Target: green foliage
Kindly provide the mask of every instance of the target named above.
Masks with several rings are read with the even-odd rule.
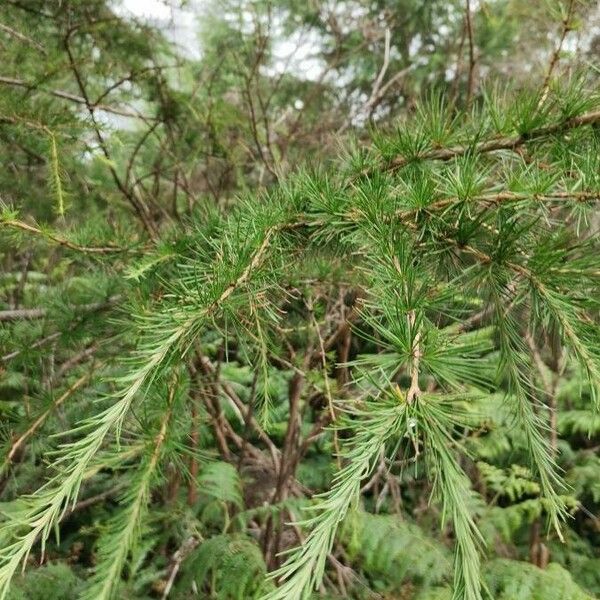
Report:
[[[451,555],[447,548],[434,538],[428,535],[416,524],[400,519],[394,515],[376,515],[357,510],[349,516],[341,532],[341,538],[347,546],[349,554],[354,563],[358,563],[363,571],[372,577],[381,580],[386,587],[391,585],[400,588],[403,582],[409,581],[415,582],[426,588],[446,582],[452,569]]]
[[[8,596],[8,600],[43,600],[49,598],[76,598],[82,589],[83,580],[65,563],[50,563],[35,570],[26,577],[21,575],[16,578],[14,586]]]
[[[592,598],[574,583],[569,573],[557,564],[550,564],[546,570],[541,570],[533,566],[506,559],[498,559],[489,563],[485,578],[493,598],[499,600],[557,600],[567,598],[574,600],[588,600]],[[443,588],[432,592],[427,591],[419,594],[415,600],[450,600],[451,592]]]
[[[197,589],[209,589],[211,597],[226,600],[240,600],[248,598],[259,598],[269,588],[265,580],[266,568],[260,549],[253,540],[241,535],[220,535],[211,538],[201,543],[197,549],[187,559],[183,576],[177,586],[175,597],[186,598],[192,585]]]
[[[230,0],[205,7],[201,55],[185,55],[164,33],[106,1],[11,2],[0,8],[0,45],[5,55],[0,104],[0,212],[0,388],[1,442],[0,597],[146,598],[151,597],[294,600],[318,597],[366,599],[376,593],[431,600],[590,598],[598,593],[599,417],[600,356],[598,231],[600,98],[594,69],[561,74],[567,41],[593,9],[582,2],[556,2],[556,24],[536,7],[501,1],[489,6],[449,2],[273,3]],[[311,47],[315,73],[281,52],[294,43]]]
[[[558,600],[564,598],[570,598],[574,600],[589,600],[591,597],[579,588],[573,581],[569,573],[558,565],[552,563],[544,572],[531,565],[523,565],[514,561],[502,560],[496,560],[491,563],[486,577],[493,597],[499,600],[517,599],[522,600]]]
[[[359,412],[352,412],[353,419],[349,419],[348,426],[353,429],[352,445],[343,455],[346,465],[334,478],[330,491],[322,495],[315,504],[308,509],[313,515],[303,520],[300,524],[312,528],[308,538],[293,554],[288,557],[286,564],[274,574],[285,582],[266,597],[272,600],[304,596],[306,590],[312,590],[322,578],[327,555],[331,552],[337,527],[348,511],[358,500],[361,481],[372,472],[375,462],[387,443],[401,432],[408,430],[406,406],[401,405],[392,398],[382,403],[367,405]]]
[[[207,464],[199,478],[200,487],[203,493],[221,502],[230,503],[238,507],[242,507],[241,486],[238,473],[231,464],[223,462],[214,462]]]

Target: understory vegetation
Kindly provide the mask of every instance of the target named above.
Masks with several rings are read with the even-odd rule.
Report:
[[[596,2],[569,0],[526,3],[509,0],[330,2],[231,0],[139,4],[157,11],[154,19],[130,12],[137,3],[102,0],[6,0],[0,7],[0,393],[0,599],[182,599],[591,600],[600,596],[600,217],[600,101],[599,84],[600,12]]]

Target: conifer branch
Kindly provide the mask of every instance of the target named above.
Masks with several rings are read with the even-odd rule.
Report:
[[[0,531],[0,600],[7,596],[11,579],[38,547],[57,557],[65,546],[50,543],[50,535],[73,511],[123,491],[104,524],[88,529],[97,512],[81,512],[68,523],[94,535],[86,597],[105,600],[139,591],[168,594],[303,600],[315,591],[356,595],[361,576],[346,577],[351,564],[371,581],[452,586],[453,600],[480,600],[485,595],[483,541],[509,533],[516,553],[524,551],[523,532],[546,517],[561,538],[569,510],[584,496],[595,499],[598,464],[592,448],[571,448],[564,478],[556,463],[569,435],[600,431],[592,406],[600,399],[599,270],[596,209],[600,196],[598,136],[600,113],[593,72],[551,86],[578,4],[563,0],[563,23],[546,53],[550,61],[541,90],[475,89],[480,48],[474,32],[480,13],[472,0],[462,0],[464,27],[453,90],[443,79],[450,62],[434,60],[442,89],[420,102],[411,93],[430,80],[422,55],[430,56],[429,44],[406,53],[396,45],[407,25],[368,5],[359,16],[361,43],[347,37],[341,6],[320,21],[301,15],[301,34],[327,26],[335,50],[318,82],[268,70],[274,29],[286,28],[298,11],[252,4],[253,36],[218,14],[209,36],[220,44],[194,62],[177,57],[178,77],[166,79],[156,61],[171,50],[147,25],[122,19],[108,0],[99,0],[97,15],[72,2],[58,12],[25,8],[13,22],[43,44],[45,55],[18,43],[7,64],[20,78],[0,77],[4,89],[5,196],[19,199],[26,216],[4,209],[5,238],[44,240],[23,256],[23,243],[6,251],[0,314],[1,336],[14,351],[4,351],[8,415],[16,438],[7,441],[7,468],[26,446],[31,468],[14,470],[17,487],[48,467],[46,483],[31,495],[13,500],[11,485]],[[62,442],[45,463],[31,440],[56,420],[51,416],[93,380],[88,373],[30,416],[28,399],[100,349],[110,355],[111,373],[95,378],[100,398],[85,398],[83,422],[72,409],[60,412]],[[382,131],[361,131],[343,159],[333,161],[326,130],[343,132],[352,121],[334,111],[362,104],[358,94],[370,80],[373,88],[360,113],[376,112]],[[100,218],[122,233],[138,218],[151,239],[149,246],[136,243],[87,245],[88,232]],[[60,307],[55,299],[113,287],[119,285],[120,322],[89,315],[109,303]],[[58,214],[90,207],[89,223],[60,231],[31,218],[49,186]],[[112,92],[155,108],[158,114],[134,131],[104,112]],[[442,7],[422,14],[441,27],[432,45],[450,49],[459,22]],[[421,544],[414,539],[439,514],[443,532]],[[67,63],[75,93],[50,88]],[[382,66],[359,54],[375,41],[383,46]],[[349,94],[332,100],[332,75],[348,81]],[[298,503],[308,504],[304,521],[285,525]],[[376,513],[347,518],[362,499]],[[410,71],[401,99],[386,94]],[[131,207],[105,205],[116,189]],[[458,82],[466,83],[464,111],[457,110]],[[67,198],[61,167],[65,152],[70,175]],[[25,3],[9,0],[8,24]],[[403,571],[409,546],[420,562]],[[206,452],[226,462],[199,467]],[[230,57],[250,59],[249,70],[232,66]],[[166,546],[180,549],[163,570]],[[390,527],[403,503],[409,518]],[[299,545],[278,559],[294,533]],[[541,383],[553,412],[548,426]],[[4,32],[32,47],[31,41],[4,27]],[[89,481],[91,496],[77,502]],[[309,157],[314,168],[294,168]],[[181,385],[171,380],[187,366]],[[376,566],[367,554],[385,558]]]
[[[50,407],[46,410],[37,418],[33,422],[26,431],[19,435],[19,437],[12,442],[0,471],[4,471],[13,461],[17,453],[29,438],[43,425],[47,418],[81,387],[88,383],[93,375],[93,371],[83,375],[78,379],[60,396],[54,401]]]
[[[300,600],[320,583],[327,558],[332,548],[337,527],[359,495],[361,481],[368,477],[377,464],[377,460],[387,441],[399,432],[406,419],[406,404],[399,404],[396,399],[391,401],[367,404],[364,409],[353,411],[358,420],[353,426],[354,434],[351,446],[342,449],[342,455],[345,465],[336,475],[330,491],[319,496],[315,505],[308,509],[313,515],[296,524],[310,528],[310,532],[301,546],[288,555],[286,563],[279,569],[272,573],[272,577],[278,579],[281,583],[280,587],[265,596],[263,600]]]
[[[464,145],[438,149],[425,152],[419,156],[419,160],[433,160],[446,161],[463,156],[468,153],[481,154],[504,150],[515,150],[528,143],[571,130],[590,125],[600,123],[600,111],[596,110],[563,120],[547,126],[532,130],[524,134],[494,138],[471,145]],[[411,161],[399,155],[381,168],[387,171],[396,171],[406,166]]]
[[[503,306],[504,300],[496,293],[494,297],[496,316],[495,324],[500,340],[501,371],[508,379],[508,400],[512,407],[525,436],[528,451],[540,481],[542,496],[546,501],[545,507],[551,524],[562,540],[562,523],[567,515],[565,502],[560,494],[567,488],[558,473],[551,446],[543,433],[546,427],[535,408],[536,399],[529,383],[528,375],[530,368],[529,363],[524,359],[527,355],[525,345],[512,316]]]
[[[558,191],[541,194],[531,193],[511,192],[507,191],[494,194],[486,194],[469,198],[469,203],[486,205],[491,207],[505,203],[529,201],[538,202],[542,204],[556,202],[563,203],[567,201],[584,202],[594,200],[600,200],[600,190],[578,191],[564,192]],[[425,208],[428,211],[434,211],[446,208],[462,201],[460,198],[453,197],[451,198],[444,198],[435,201]],[[398,216],[402,216],[401,212]]]
[[[89,464],[100,449],[110,430],[117,429],[117,435],[133,401],[148,378],[160,364],[171,347],[185,332],[181,329],[174,329],[164,347],[155,350],[148,361],[125,381],[131,381],[122,397],[115,403],[79,425],[73,432],[88,432],[78,440],[64,444],[53,464],[60,471],[34,494],[29,497],[28,506],[24,510],[19,520],[5,524],[0,530],[3,534],[16,537],[14,541],[4,547],[0,554],[0,600],[6,597],[13,576],[20,565],[25,563],[35,543],[41,538],[42,550],[43,555],[46,541],[55,525],[59,522],[72,504],[76,502],[81,484]]]
[[[42,539],[42,550],[53,527],[62,517],[70,504],[76,501],[83,476],[90,462],[96,454],[110,431],[115,429],[118,440],[123,422],[135,398],[155,378],[169,356],[173,355],[177,348],[184,348],[192,342],[187,338],[210,316],[218,309],[242,286],[248,282],[254,271],[260,267],[273,236],[283,227],[279,224],[266,228],[262,240],[255,251],[247,257],[235,258],[244,261],[240,275],[222,287],[220,293],[201,308],[195,307],[191,315],[179,310],[169,314],[173,321],[168,327],[158,331],[155,336],[138,356],[137,368],[120,380],[121,390],[115,394],[118,399],[113,405],[78,426],[72,433],[84,431],[86,435],[78,440],[65,445],[54,465],[61,467],[61,471],[31,497],[30,506],[18,522],[3,526],[4,532],[17,534],[17,539],[5,548],[0,556],[0,600],[8,593],[10,582],[19,564],[25,561],[38,538]],[[23,534],[19,533],[22,528],[27,531]]]
[[[70,241],[47,230],[44,230],[19,220],[15,219],[4,219],[0,217],[0,225],[18,229],[41,236],[52,241],[59,245],[75,251],[92,254],[104,254],[129,252],[131,250],[114,246],[102,246],[98,247],[92,246],[82,246]]]
[[[134,486],[128,490],[124,499],[127,504],[121,513],[117,514],[109,525],[109,531],[101,542],[100,561],[96,568],[91,584],[86,590],[84,597],[90,600],[111,600],[118,588],[122,571],[130,551],[140,533],[149,501],[150,489],[158,468],[172,418],[175,401],[177,380],[171,382],[165,410],[161,420],[159,429],[151,445],[151,454],[142,462],[134,479]]]
[[[460,421],[455,414],[447,415],[442,403],[438,404],[434,398],[425,398],[418,407],[418,418],[425,433],[426,451],[431,462],[434,482],[434,491],[443,508],[442,526],[445,519],[449,518],[453,526],[455,537],[455,554],[453,600],[482,600],[479,548],[485,544],[473,517],[469,501],[473,496],[469,479],[459,465],[457,458],[450,450],[453,444],[450,433],[450,423]]]

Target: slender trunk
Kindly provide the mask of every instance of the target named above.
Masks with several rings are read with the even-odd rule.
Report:
[[[304,379],[303,375],[296,373],[290,382],[289,389],[289,418],[281,458],[277,482],[271,503],[276,504],[286,499],[289,491],[289,482],[294,473],[297,462],[295,457],[299,439],[301,421],[300,410],[300,401],[303,388]],[[271,570],[276,567],[281,531],[280,525],[276,528],[273,520],[270,516],[266,522],[263,540],[263,550],[267,564]]]
[[[192,397],[191,414],[190,445],[192,450],[192,454],[190,458],[189,469],[190,478],[189,479],[187,493],[187,503],[190,507],[195,505],[198,497],[197,484],[197,480],[199,469],[198,461],[194,454],[197,451],[199,442],[199,433],[198,412],[195,399]]]

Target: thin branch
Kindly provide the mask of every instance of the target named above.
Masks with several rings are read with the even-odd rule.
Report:
[[[38,348],[59,338],[63,335],[64,331],[57,331],[42,338],[28,345],[27,350],[32,350]],[[119,296],[115,296],[109,299],[109,302],[103,303],[99,303],[95,309],[96,310],[101,310],[109,308],[121,298]],[[16,350],[0,357],[0,362],[6,362],[16,357],[21,354],[24,350]],[[89,313],[85,313],[72,322],[68,330],[70,332],[74,330],[80,323],[80,321]]]
[[[3,31],[9,35],[39,50],[42,54],[46,55],[47,53],[43,46],[39,43],[29,37],[18,31],[1,23],[0,24],[0,31]]]
[[[177,574],[184,559],[199,545],[200,541],[196,536],[189,536],[180,547],[173,555],[171,561],[171,565],[169,575],[162,596],[162,600],[166,600],[168,598]]]
[[[21,309],[12,309],[0,311],[0,322],[7,322],[28,319],[41,319],[46,317],[51,311],[46,308],[32,308],[28,309],[25,308]],[[87,304],[69,306],[69,309],[77,312],[91,312],[112,306],[120,300],[121,296],[116,295],[109,298],[107,301]],[[46,338],[45,341],[49,341],[50,338]],[[1,358],[5,360],[6,356]]]
[[[23,80],[4,76],[0,76],[0,84],[29,89],[38,91],[66,100],[85,106],[88,106],[85,98],[65,91],[52,89],[48,90],[43,88],[38,85]],[[135,118],[150,121],[154,120],[154,118],[146,116],[136,111],[126,109],[103,104],[96,104],[90,103],[90,108],[124,117]]]
[[[389,67],[390,59],[390,51],[391,33],[389,28],[385,29],[385,38],[384,57],[382,66],[373,85],[371,95],[362,107],[358,111],[351,115],[337,131],[338,135],[342,133],[348,129],[352,123],[353,118],[362,112],[370,117],[385,95],[390,88],[414,68],[414,65],[410,65],[396,73],[383,85],[383,80]]]
[[[65,50],[67,54],[70,66],[87,109],[92,123],[94,132],[101,150],[107,160],[110,173],[117,187],[130,203],[137,214],[141,222],[149,236],[153,241],[157,238],[158,232],[155,224],[148,213],[148,209],[132,192],[121,180],[112,164],[111,155],[106,144],[95,115],[96,108],[91,102],[71,49],[70,42],[71,31],[68,31],[63,41]]]
[[[149,67],[142,68],[136,71],[130,72],[127,76],[122,77],[107,88],[102,93],[96,100],[93,105],[97,107],[100,105],[101,101],[109,95],[113,91],[126,82],[133,81],[138,77],[146,73],[156,71],[160,73],[162,70],[179,68],[181,65],[153,65]],[[145,115],[139,115],[139,117],[145,119]]]
[[[382,67],[378,74],[373,86],[371,96],[367,105],[369,105],[377,95],[389,66],[390,56],[390,52],[391,32],[389,28],[386,28],[385,32],[384,53],[384,57]]]
[[[11,445],[10,449],[0,470],[2,471],[13,462],[15,455],[23,445],[43,424],[51,413],[59,407],[74,393],[91,379],[94,371],[90,371],[82,376],[63,393],[59,398],[54,401],[52,405],[37,418],[24,433],[21,434]]]
[[[467,99],[466,105],[468,110],[472,102],[475,85],[475,75],[476,63],[474,41],[474,36],[470,0],[466,0],[465,16],[469,50],[469,67],[468,76]]]
[[[28,224],[22,221],[14,219],[7,219],[5,220],[0,218],[0,225],[3,225],[35,234],[50,240],[61,246],[80,252],[92,254],[103,254],[128,252],[130,249],[114,246],[102,246],[98,247],[92,246],[83,246],[70,241],[57,235]]]
[[[468,201],[472,203],[496,205],[511,202],[518,202],[532,200],[540,203],[561,202],[572,200],[579,202],[584,202],[594,200],[600,200],[600,191],[580,191],[550,192],[543,194],[514,192],[506,191],[492,194],[487,194],[471,197]],[[456,197],[449,197],[437,200],[422,210],[429,212],[440,210],[461,202],[460,198]],[[398,211],[395,216],[402,217],[413,217],[416,211]]]
[[[50,382],[51,385],[60,380],[70,369],[94,355],[99,348],[99,343],[94,342],[62,363],[52,378]]]
[[[432,150],[418,157],[422,160],[436,160],[447,161],[462,156],[468,152],[474,152],[480,154],[503,150],[514,150],[531,141],[551,135],[588,125],[592,125],[600,122],[600,109],[563,120],[548,126],[533,130],[527,133],[514,136],[507,136],[494,138],[475,144],[457,146]],[[382,168],[385,170],[394,171],[407,165],[411,160],[399,155]]]
[[[104,501],[108,498],[115,495],[125,487],[125,483],[121,483],[103,492],[87,498],[85,498],[77,502],[74,506],[70,508],[66,514],[68,516],[76,512],[89,508],[89,507]]]
[[[569,0],[569,2],[565,16],[562,22],[562,27],[559,41],[551,57],[545,77],[542,85],[540,99],[538,105],[539,106],[543,105],[548,95],[550,87],[550,81],[553,73],[560,60],[560,54],[565,40],[568,33],[572,28],[572,20],[575,4],[575,0]]]
[[[63,334],[59,331],[51,334],[45,337],[40,339],[34,343],[29,346],[29,349],[33,349],[37,348],[58,338]],[[19,355],[21,352],[20,350],[16,350],[1,357],[0,356],[0,360],[3,362],[9,361]]]

